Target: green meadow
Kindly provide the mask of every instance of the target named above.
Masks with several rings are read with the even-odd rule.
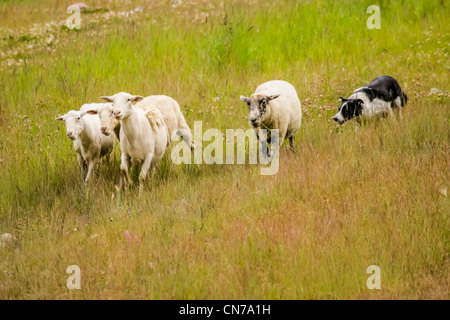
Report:
[[[65,28],[69,0],[9,0],[0,2],[0,234],[11,233],[15,239],[0,246],[0,299],[450,299],[449,244],[450,95],[450,5],[448,1],[283,1],[159,1],[85,1],[93,10],[81,13],[81,30]],[[203,129],[248,129],[248,109],[238,96],[252,94],[258,85],[271,79],[283,79],[295,85],[303,107],[302,125],[296,139],[296,153],[291,152],[286,142],[281,149],[278,175],[261,176],[259,165],[174,165],[170,146],[140,198],[137,186],[122,192],[116,188],[120,177],[120,147],[117,141],[111,160],[102,160],[88,186],[83,183],[72,142],[65,135],[65,126],[54,118],[90,102],[100,102],[100,97],[123,91],[138,95],[166,94],[177,100],[192,131],[195,121],[202,121]],[[401,119],[385,119],[360,126],[353,120],[340,127],[331,120],[340,105],[339,96],[347,97],[356,89],[383,74],[395,77],[409,98]],[[68,290],[66,267],[73,265],[81,267],[81,290]],[[381,268],[381,289],[368,290],[366,269],[373,264]],[[368,5],[380,5],[381,29],[367,29]],[[139,6],[142,12],[129,12]]]

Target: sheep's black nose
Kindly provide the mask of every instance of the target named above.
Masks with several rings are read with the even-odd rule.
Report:
[[[72,136],[73,133],[70,131],[68,132],[67,133],[66,135],[69,137]]]

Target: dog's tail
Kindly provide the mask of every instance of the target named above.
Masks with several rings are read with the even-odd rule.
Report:
[[[408,98],[406,94],[404,93],[399,84],[397,80],[394,79],[394,86],[398,96],[401,98],[401,107],[404,107],[407,103]]]
[[[402,107],[404,107],[407,103],[408,98],[406,94],[402,92]]]

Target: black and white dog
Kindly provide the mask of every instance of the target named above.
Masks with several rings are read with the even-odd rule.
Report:
[[[375,117],[380,117],[393,116],[393,110],[398,109],[399,118],[401,118],[401,109],[407,102],[407,96],[403,93],[397,80],[389,76],[382,76],[375,79],[369,84],[354,91],[354,93],[347,99],[341,97],[341,105],[337,114],[332,118],[341,125],[352,118],[356,118],[358,122],[363,118],[368,119]]]

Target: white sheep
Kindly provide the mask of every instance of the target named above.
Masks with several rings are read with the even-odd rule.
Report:
[[[249,112],[249,124],[254,130],[264,152],[267,152],[267,143],[273,142],[269,131],[263,136],[258,135],[264,133],[260,129],[279,129],[279,145],[281,145],[285,139],[289,139],[291,149],[294,150],[294,138],[300,127],[301,123],[302,113],[301,104],[295,89],[291,84],[285,81],[277,80],[262,83],[250,97],[241,96],[240,100],[248,104]],[[274,155],[276,145],[272,144],[270,153],[268,153],[269,157]]]
[[[182,113],[181,114],[181,109],[177,101],[170,97],[165,95],[153,95],[144,99],[135,106],[140,107],[144,107],[153,106],[157,108],[161,113],[163,117],[169,132],[169,144],[174,134],[181,136],[185,142],[189,145],[192,150],[194,149],[194,144],[191,131]]]
[[[73,141],[74,147],[78,155],[78,158],[82,175],[88,169],[85,181],[87,183],[93,174],[95,164],[99,161],[101,157],[111,154],[114,144],[114,136],[109,137],[102,134],[100,130],[100,118],[96,115],[92,115],[86,114],[86,111],[79,111],[71,110],[66,114],[57,118],[56,121],[64,121],[66,126],[66,136]]]
[[[140,96],[135,96],[122,92],[109,97],[105,96],[101,97],[102,100],[113,105],[115,118],[121,121],[120,142],[121,150],[122,154],[121,159],[121,167],[122,177],[121,186],[123,187],[132,183],[129,174],[130,164],[142,163],[142,165],[139,177],[139,193],[142,193],[143,184],[147,176],[148,171],[153,169],[155,165],[164,155],[168,139],[168,132],[161,112],[156,108],[152,106],[145,108],[138,108],[132,104],[143,100],[144,98]]]
[[[113,107],[111,103],[93,103],[89,104],[86,104],[81,107],[80,111],[86,111],[87,114],[93,115],[98,114],[101,122],[101,131],[104,135],[109,136],[114,132],[114,134],[120,142],[120,121],[115,118],[113,112]]]
[[[191,148],[193,151],[194,144],[191,131],[181,111],[181,109],[177,101],[168,96],[162,95],[154,95],[145,98],[141,101],[135,104],[135,107],[145,109],[149,107],[156,107],[161,113],[169,133],[168,140],[169,145],[174,134],[180,135],[183,139]],[[107,135],[111,134],[112,131],[118,132],[119,122],[112,112],[112,105],[107,103],[97,108],[92,108],[87,113],[94,114],[99,113],[102,124],[102,132]]]

